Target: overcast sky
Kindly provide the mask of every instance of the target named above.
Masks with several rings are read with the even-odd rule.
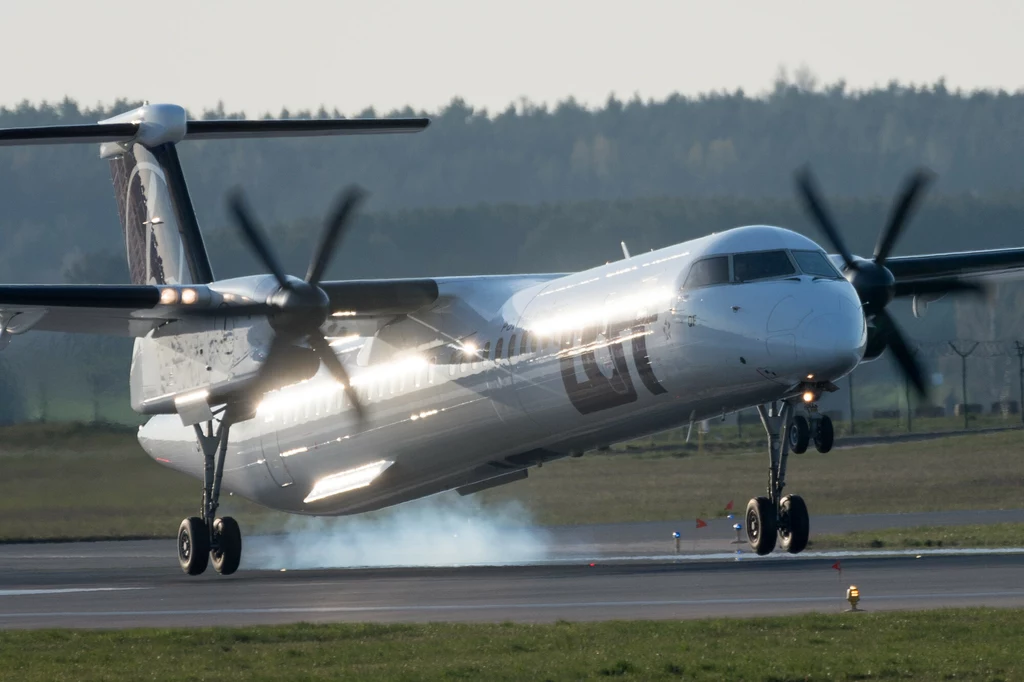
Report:
[[[571,95],[588,104],[601,104],[609,94],[662,98],[672,92],[692,93],[741,87],[752,94],[768,90],[780,66],[808,66],[824,83],[843,78],[853,87],[868,87],[890,81],[925,83],[944,76],[950,86],[1015,90],[1024,88],[1024,2],[1009,0],[901,0],[732,2],[724,0],[677,1],[613,0],[419,0],[224,0],[114,1],[0,0],[0,105],[72,97],[88,105],[125,98],[175,102],[196,110],[223,101],[228,109],[250,113],[327,106],[351,114],[371,105],[382,111],[407,105],[434,110],[458,95],[493,112],[524,96],[536,102],[554,102]]]

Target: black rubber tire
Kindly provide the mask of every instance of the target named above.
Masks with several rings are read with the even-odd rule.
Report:
[[[782,549],[792,554],[797,554],[804,550],[808,544],[809,534],[809,517],[806,505],[802,498],[797,495],[787,495],[780,501],[779,522],[779,533]]]
[[[191,517],[183,520],[179,527],[177,542],[177,550],[179,563],[184,573],[191,575],[201,575],[207,568],[210,556],[209,543],[209,532],[203,519],[196,517]]]
[[[807,419],[798,415],[794,417],[790,426],[788,435],[790,452],[797,454],[802,454],[806,451],[810,441],[810,428]]]
[[[770,500],[766,497],[755,497],[748,502],[745,519],[748,541],[752,549],[759,555],[766,555],[772,552],[775,548],[778,532],[776,515],[774,507]]]
[[[231,517],[225,517],[214,520],[214,539],[218,549],[211,550],[210,555],[214,568],[220,575],[229,575],[234,573],[239,567],[242,549],[242,540],[238,523]]]
[[[817,422],[817,426],[815,430],[814,439],[815,447],[819,453],[827,453],[832,449],[834,440],[834,433],[832,421],[829,416],[822,416]]]

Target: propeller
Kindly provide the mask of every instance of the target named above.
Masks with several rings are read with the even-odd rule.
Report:
[[[982,292],[982,285],[955,277],[946,277],[914,283],[897,284],[892,273],[885,265],[898,239],[905,229],[914,211],[934,177],[930,170],[920,169],[911,174],[904,182],[885,225],[879,235],[872,260],[856,257],[850,252],[825,203],[809,168],[805,167],[796,173],[797,192],[822,233],[844,262],[844,275],[857,291],[865,316],[871,320],[884,345],[891,350],[894,359],[904,375],[922,397],[928,396],[924,370],[916,358],[899,326],[885,308],[897,296],[924,294],[938,295],[957,292]]]
[[[331,314],[329,297],[319,285],[340,240],[350,223],[350,218],[366,194],[357,187],[350,187],[342,192],[333,210],[328,214],[304,280],[288,276],[255,219],[241,190],[236,188],[229,196],[229,207],[246,244],[278,282],[281,288],[268,299],[267,304],[260,304],[275,334],[261,372],[266,377],[277,372],[286,362],[285,356],[303,341],[328,370],[334,379],[342,384],[359,418],[364,418],[364,410],[344,366],[334,353],[320,328]]]

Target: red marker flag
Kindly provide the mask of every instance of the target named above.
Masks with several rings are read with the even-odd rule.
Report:
[[[832,568],[836,570],[841,572],[841,564],[839,560],[837,560],[832,566]]]
[[[706,527],[709,524],[703,520],[697,517],[696,522],[696,528],[698,529]]]
[[[734,504],[733,500],[731,500],[725,505],[725,510],[730,511],[734,510]]]

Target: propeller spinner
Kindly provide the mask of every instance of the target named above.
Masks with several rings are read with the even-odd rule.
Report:
[[[245,242],[276,279],[281,288],[267,300],[266,315],[275,335],[260,374],[273,373],[279,365],[279,359],[298,343],[305,341],[334,378],[343,386],[359,418],[364,418],[364,409],[344,367],[331,348],[321,329],[330,314],[329,298],[319,285],[341,236],[349,226],[351,217],[366,194],[357,187],[352,187],[342,192],[334,209],[328,216],[304,280],[287,276],[281,264],[255,220],[241,191],[236,189],[229,197],[229,206]]]
[[[900,369],[922,397],[927,397],[927,386],[922,367],[915,357],[900,327],[885,308],[895,296],[903,295],[896,283],[895,278],[885,264],[896,242],[908,223],[913,212],[933,178],[931,171],[919,169],[908,177],[878,238],[872,260],[856,257],[850,252],[827,208],[809,169],[805,167],[796,174],[797,192],[828,242],[840,255],[844,263],[844,275],[857,291],[865,316],[871,320],[885,346],[890,349]],[[979,284],[956,277],[929,279],[926,286],[930,293],[941,294],[969,291],[976,292],[982,290]]]

